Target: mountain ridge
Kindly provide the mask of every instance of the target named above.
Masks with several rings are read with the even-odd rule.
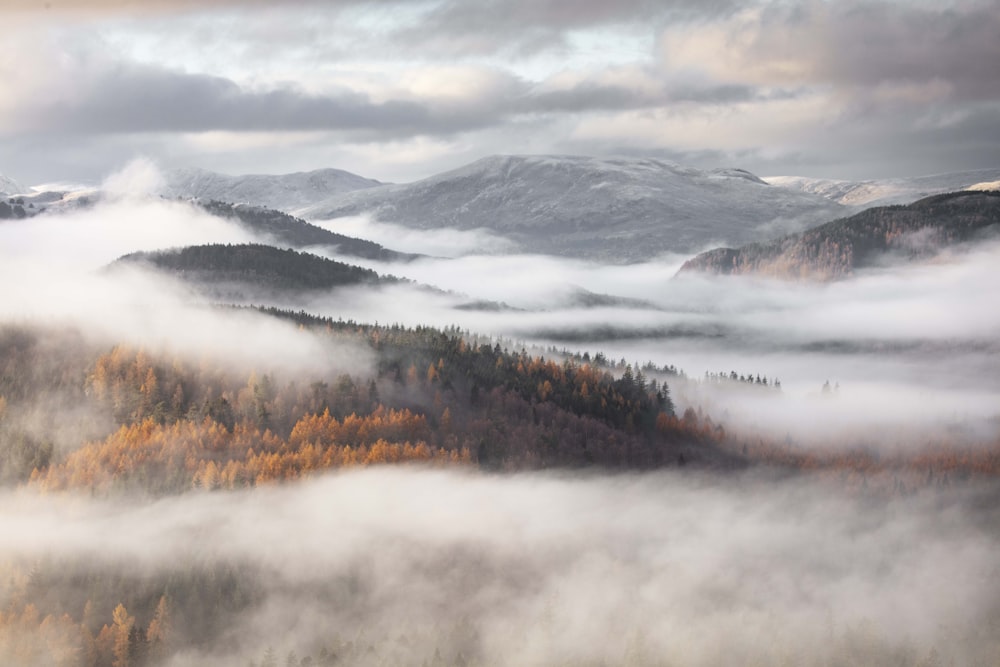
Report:
[[[778,278],[796,278],[826,281],[848,277],[857,269],[875,266],[893,253],[912,259],[928,257],[951,245],[974,240],[991,231],[1000,230],[1000,192],[962,191],[925,198],[912,204],[870,208],[860,213],[766,243],[751,243],[738,248],[717,248],[700,254],[684,263],[678,274],[697,272],[722,275],[760,275]]]
[[[640,261],[669,252],[692,251],[723,239],[744,242],[803,228],[844,215],[845,207],[818,196],[774,187],[746,171],[735,169],[700,170],[661,160],[641,158],[608,158],[556,155],[491,156],[410,184],[388,185],[345,193],[298,212],[306,219],[323,220],[370,214],[377,220],[418,229],[453,228],[463,230],[485,228],[518,243],[526,251],[618,261]]]
[[[166,184],[160,194],[171,197],[213,199],[237,204],[244,203],[289,212],[311,205],[335,195],[355,190],[379,186],[385,184],[341,169],[330,168],[276,175],[258,174],[248,174],[232,176],[198,168],[183,168],[169,171],[164,174]]]

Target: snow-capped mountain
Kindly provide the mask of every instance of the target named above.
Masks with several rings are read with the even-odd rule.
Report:
[[[349,172],[337,169],[327,169],[279,175],[251,175],[231,176],[194,168],[169,171],[165,174],[166,186],[162,194],[169,197],[197,198],[235,203],[245,203],[288,212],[294,212],[343,193],[383,185],[379,181],[365,178]]]
[[[985,169],[932,175],[919,177],[853,181],[787,176],[767,177],[763,179],[773,185],[822,196],[846,206],[861,208],[899,204],[908,204],[928,196],[968,189],[992,189],[985,186],[1000,179],[1000,169]]]
[[[845,215],[845,207],[817,195],[772,186],[746,171],[735,169],[704,171],[653,159],[561,156],[494,156],[411,184],[383,186],[344,194],[299,212],[303,217],[320,220],[370,213],[377,220],[421,229],[442,228],[472,229],[485,228],[516,242],[526,251],[626,261],[644,260],[669,251],[689,252],[717,242],[740,243],[770,238]]]
[[[27,189],[16,181],[0,173],[0,195],[13,195],[25,193]]]

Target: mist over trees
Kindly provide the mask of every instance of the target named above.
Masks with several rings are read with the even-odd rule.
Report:
[[[0,664],[105,667],[317,665],[734,664],[738,662],[816,664],[988,664],[1000,654],[998,592],[992,582],[998,522],[994,501],[1000,465],[1000,438],[989,420],[963,414],[917,422],[912,408],[875,429],[862,419],[831,430],[830,421],[883,407],[838,372],[803,398],[797,363],[851,349],[921,354],[925,342],[828,341],[793,332],[769,343],[804,350],[790,361],[746,346],[733,302],[716,285],[687,287],[698,298],[674,307],[646,283],[626,296],[573,284],[526,308],[501,305],[471,283],[469,297],[385,275],[386,266],[432,278],[447,259],[399,263],[375,249],[367,269],[308,253],[304,235],[284,249],[267,244],[280,235],[313,234],[303,222],[276,212],[218,203],[201,205],[156,200],[100,203],[70,219],[44,215],[17,225],[15,240],[67,235],[107,214],[133,226],[146,210],[183,229],[185,244],[156,243],[156,229],[127,227],[147,250],[85,264],[49,285],[23,261],[38,294],[60,306],[0,322],[0,531],[11,537],[0,549]],[[416,320],[464,316],[473,322],[517,321],[509,330],[542,332],[524,341],[466,326],[376,322],[347,314],[369,303]],[[787,296],[756,292],[734,295],[778,333],[796,324],[769,300]],[[646,267],[587,266],[562,267],[574,276],[593,270],[621,282],[673,273]],[[693,340],[715,354],[705,372],[671,356]],[[993,347],[974,339],[963,342],[974,360],[990,359]],[[505,274],[477,256],[447,268],[481,264],[484,276]],[[896,209],[885,209],[870,226],[883,236]],[[77,303],[74,279],[93,290],[94,301]],[[931,348],[960,364],[951,340]],[[517,276],[538,290],[546,275]]]

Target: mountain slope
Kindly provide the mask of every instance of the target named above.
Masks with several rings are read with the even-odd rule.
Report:
[[[835,221],[805,232],[788,236],[769,243],[754,243],[737,249],[721,248],[700,254],[683,265],[680,272],[698,271],[719,274],[755,274],[783,278],[802,278],[830,280],[849,276],[854,270],[875,265],[892,253],[911,259],[929,256],[950,245],[1000,232],[1000,192],[958,192],[924,199],[908,206],[876,207],[845,219]]]
[[[496,156],[411,184],[385,186],[347,193],[300,212],[307,219],[328,219],[370,213],[378,220],[421,229],[448,227],[462,229],[486,228],[520,244],[526,251],[627,261],[647,259],[669,251],[690,251],[721,240],[742,243],[800,229],[845,214],[842,206],[815,195],[770,186],[748,172],[737,170],[700,171],[657,160],[630,158],[605,159],[569,156]]]
[[[401,253],[386,248],[374,242],[334,233],[277,210],[260,207],[216,201],[197,202],[204,209],[215,216],[236,220],[244,227],[253,232],[271,237],[278,245],[295,247],[300,249],[319,246],[330,248],[339,254],[383,261],[409,261],[420,255]]]
[[[1000,169],[979,170],[948,173],[910,178],[901,178],[858,181],[836,180],[788,176],[766,177],[765,181],[773,185],[825,197],[846,206],[869,207],[911,203],[925,197],[972,188],[979,184],[1000,180]]]
[[[252,175],[230,176],[199,169],[181,169],[168,172],[165,176],[167,184],[162,194],[172,197],[212,199],[234,203],[243,203],[290,212],[325,200],[333,196],[355,190],[383,185],[378,181],[337,169],[326,169],[280,175]]]

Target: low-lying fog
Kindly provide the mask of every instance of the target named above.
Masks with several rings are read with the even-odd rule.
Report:
[[[761,376],[782,381],[782,394],[727,390],[688,383],[674,383],[679,406],[702,406],[729,425],[751,426],[774,435],[830,441],[844,434],[877,442],[885,432],[905,441],[907,432],[927,436],[929,430],[965,440],[996,440],[1000,422],[1000,308],[1000,244],[988,244],[943,256],[934,262],[872,270],[845,281],[830,284],[796,283],[740,277],[675,276],[685,257],[675,256],[637,265],[603,266],[575,260],[525,255],[463,255],[450,259],[427,259],[404,265],[368,265],[477,299],[503,302],[510,310],[453,309],[470,300],[415,293],[409,287],[383,291],[380,297],[348,291],[309,304],[311,309],[327,315],[386,322],[457,324],[472,331],[503,336],[523,343],[604,353],[612,360],[677,366],[693,378],[702,378],[706,372]],[[821,392],[826,382],[837,391]],[[616,298],[595,299],[593,293]]]
[[[117,563],[146,577],[221,562],[236,564],[263,587],[260,602],[232,620],[217,655],[209,648],[181,653],[171,664],[245,665],[271,645],[279,654],[312,654],[340,639],[376,649],[348,660],[353,664],[426,664],[437,651],[444,663],[497,665],[612,664],[734,665],[740,664],[994,664],[1000,657],[1000,597],[996,489],[968,488],[873,504],[848,499],[816,483],[746,476],[717,479],[679,472],[575,478],[537,474],[498,476],[406,468],[344,472],[288,486],[233,493],[197,493],[143,505],[70,496],[7,495],[0,504],[1,559],[39,558],[76,563]]]
[[[1000,417],[1000,244],[985,245],[928,263],[870,271],[836,284],[805,284],[738,278],[674,277],[685,257],[674,256],[636,265],[602,265],[556,257],[495,254],[503,246],[487,233],[405,230],[356,218],[318,223],[386,243],[395,250],[431,252],[442,257],[397,264],[338,258],[455,293],[446,295],[410,285],[336,290],[278,301],[262,295],[259,302],[367,322],[448,325],[525,344],[604,353],[613,360],[676,366],[693,379],[724,371],[780,379],[783,392],[724,391],[704,384],[673,382],[674,398],[680,408],[702,407],[731,428],[742,426],[803,440],[866,432],[873,441],[882,433],[957,432],[975,441],[996,439]],[[124,253],[203,243],[263,241],[232,222],[216,219],[189,204],[129,196],[152,188],[158,176],[150,166],[139,162],[106,181],[109,196],[92,208],[4,223],[0,228],[0,277],[6,285],[0,307],[1,318],[68,321],[106,338],[170,347],[194,354],[218,354],[249,365],[263,358],[290,370],[316,368],[315,360],[327,354],[330,368],[358,357],[357,351],[323,352],[309,334],[256,314],[223,313],[206,307],[205,299],[172,280],[135,271],[126,277],[101,275],[100,268]],[[817,400],[825,382],[840,389]]]

